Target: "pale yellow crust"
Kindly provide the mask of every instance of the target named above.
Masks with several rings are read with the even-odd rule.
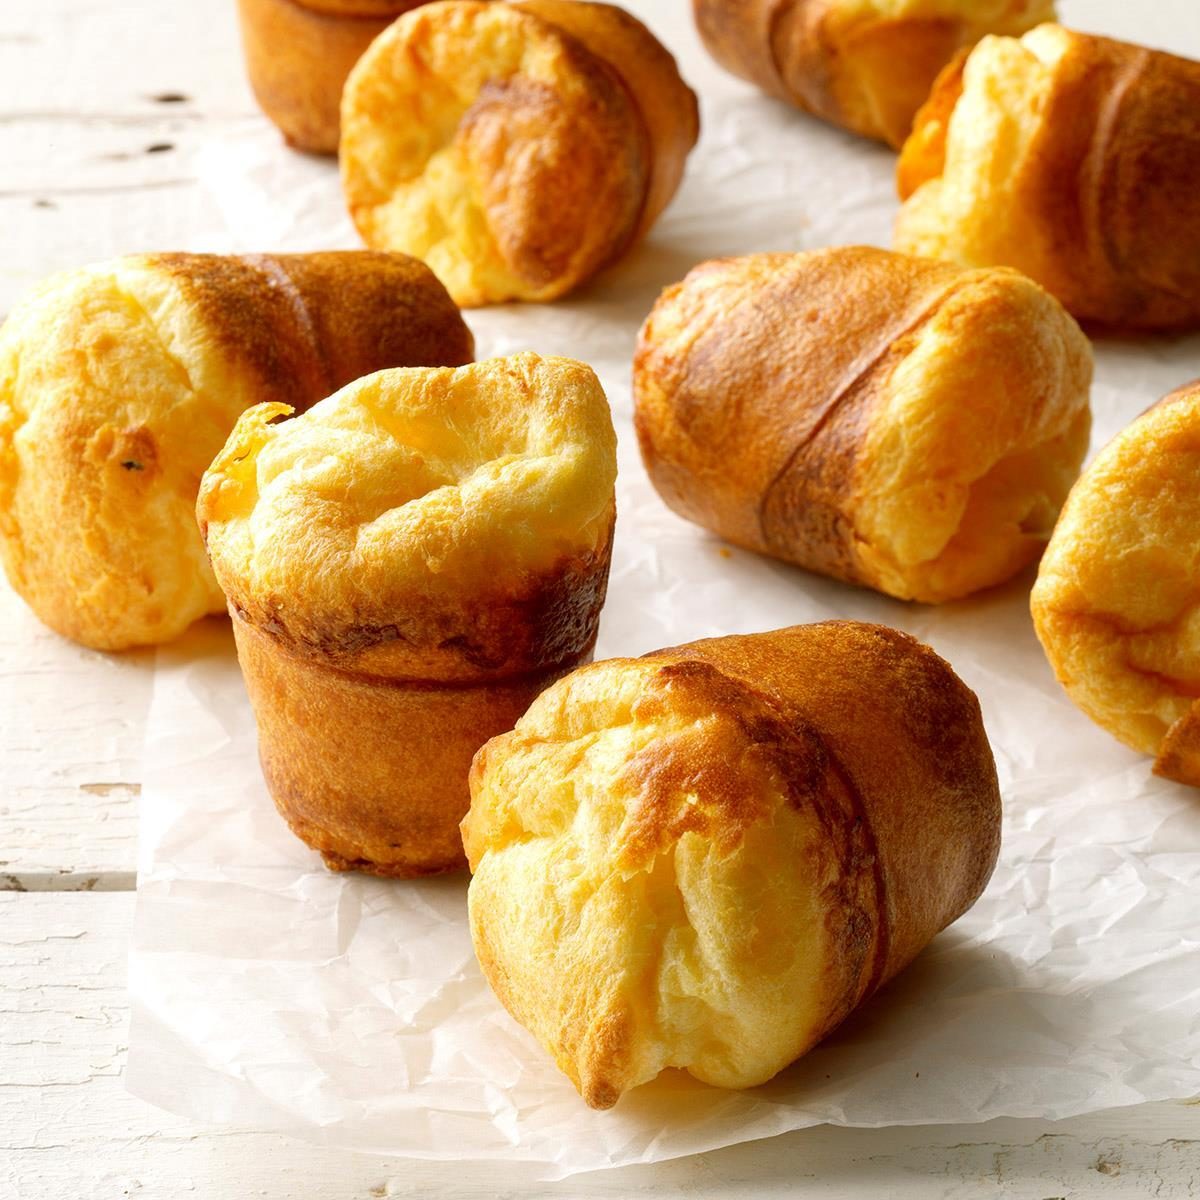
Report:
[[[137,261],[79,271],[47,281],[15,310],[0,333],[0,540],[9,581],[48,625],[74,639],[104,650],[165,640],[224,604],[194,529],[193,503],[200,475],[242,410],[255,399],[224,363],[209,358],[214,377],[200,395],[180,358],[202,338],[170,282]],[[177,350],[155,315],[177,310]]]
[[[609,1108],[627,1091],[673,1066],[718,1086],[741,1088],[761,1084],[813,1046],[974,902],[993,870],[999,846],[1000,806],[994,766],[974,696],[935,654],[898,631],[847,621],[712,640],[633,659],[614,659],[578,670],[543,693],[511,731],[487,743],[475,757],[463,840],[473,875],[469,893],[471,931],[480,964],[502,1003],[535,1035],[593,1108]]]
[[[769,92],[837,125],[899,148],[910,131],[912,120],[938,74],[960,49],[974,44],[987,34],[1017,35],[1055,17],[1053,0],[693,0],[697,26],[708,49],[723,66]]]
[[[973,266],[1005,265],[1017,268],[1045,286],[1080,320],[1117,328],[1180,329],[1200,327],[1200,63],[1124,43],[1044,24],[1018,40],[991,36],[943,73],[918,117],[899,164],[898,182],[903,204],[895,227],[895,249]]]
[[[389,365],[463,363],[472,357],[473,339],[445,291],[424,265],[403,256],[344,252],[270,257],[161,254],[131,257],[55,276],[18,304],[0,332],[0,554],[12,585],[44,622],[62,634],[95,648],[112,650],[167,641],[200,617],[225,607],[207,562],[193,513],[200,478],[244,409],[263,400],[283,400],[303,409],[356,376]]]
[[[197,510],[218,579],[230,601],[245,612],[264,613],[302,642],[386,623],[417,604],[460,609],[517,592],[570,557],[595,552],[610,536],[615,472],[615,439],[607,400],[591,368],[573,360],[526,353],[457,368],[382,371],[356,381],[293,420],[277,421],[283,406],[259,406],[245,413],[203,479]]]
[[[1200,787],[1200,763],[1196,756],[1196,702],[1200,695],[1200,485],[1200,386],[1197,382],[1167,397],[1118,434],[1100,453],[1072,490],[1041,564],[1031,603],[1036,630],[1056,675],[1075,704],[1123,743],[1159,759],[1159,772]]]
[[[563,295],[625,252],[671,198],[698,133],[697,101],[678,74],[674,61],[643,25],[613,5],[539,0],[513,4],[472,0],[441,0],[404,15],[373,43],[351,74],[343,94],[341,164],[343,186],[350,213],[368,246],[408,251],[428,262],[459,304],[473,306],[512,300],[548,300]]]
[[[274,800],[297,835],[324,855],[330,867],[406,877],[462,866],[457,824],[468,806],[467,773],[472,754],[489,736],[509,728],[542,687],[591,656],[607,582],[614,524],[615,438],[607,401],[594,373],[581,362],[526,354],[458,368],[384,371],[361,379],[289,421],[283,405],[261,405],[244,414],[204,479],[196,509],[217,577],[229,600],[242,667],[257,720],[263,769]]]
[[[904,599],[935,603],[952,600],[1006,580],[1039,555],[1084,456],[1090,425],[1091,350],[1087,340],[1054,298],[1015,271],[968,271],[860,246],[798,254],[767,254],[705,262],[663,294],[642,329],[634,369],[635,420],[644,462],[657,489],[672,509],[738,544]]]

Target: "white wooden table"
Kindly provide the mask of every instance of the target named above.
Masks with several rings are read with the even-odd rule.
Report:
[[[140,741],[152,680],[152,654],[104,657],[54,638],[0,583],[0,1200],[131,1196],[292,1197],[631,1195],[672,1192],[699,1197],[802,1195],[827,1198],[1084,1197],[1191,1197],[1200,1189],[1200,1104],[1156,1104],[1057,1123],[1005,1120],[977,1126],[897,1128],[879,1131],[816,1129],[650,1168],[633,1168],[544,1185],[494,1166],[424,1164],[351,1155],[296,1143],[275,1135],[202,1128],[152,1109],[124,1093],[120,1077],[126,1037],[125,956],[134,900]],[[135,250],[191,248],[221,220],[195,177],[191,159],[199,145],[258,117],[242,76],[230,0],[2,0],[0,24],[0,315],[27,285],[52,270]],[[1107,29],[1167,45],[1181,23],[1200,24],[1197,0],[1154,0],[1154,4],[1105,3]],[[1101,0],[1064,0],[1064,12],[1082,26]],[[1200,29],[1181,40],[1200,45]]]

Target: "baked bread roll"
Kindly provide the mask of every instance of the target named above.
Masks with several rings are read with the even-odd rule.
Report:
[[[615,437],[606,400],[592,369],[571,360],[524,354],[460,368],[383,371],[357,381],[294,420],[272,424],[288,407],[261,404],[244,415],[203,481],[197,510],[216,574],[229,600],[240,660],[258,723],[260,756],[271,795],[291,828],[332,867],[406,878],[451,869],[465,863],[457,826],[468,806],[468,772],[474,751],[489,737],[510,727],[544,686],[591,656],[606,587],[614,520]]]
[[[1047,24],[1018,39],[988,38],[940,77],[901,155],[898,178],[903,205],[895,230],[895,249],[976,266],[1005,264],[1022,270],[1055,294],[1077,318],[1106,325],[1152,330],[1200,326],[1200,63]]]
[[[349,77],[343,100],[342,181],[351,215],[368,246],[411,252],[429,263],[459,304],[473,306],[512,300],[548,300],[561,296],[622,255],[652,225],[680,183],[687,155],[699,136],[696,98],[679,76],[674,60],[641,23],[615,6],[578,0],[522,0],[512,3],[447,0],[413,10],[377,39]]]
[[[280,401],[302,410],[348,381],[387,365],[462,364],[473,356],[472,336],[443,288],[423,264],[401,256],[345,252],[271,257],[156,254],[129,257],[55,276],[18,304],[0,331],[0,552],[11,584],[45,623],[63,635],[97,649],[116,650],[170,640],[199,618],[224,609],[224,599],[206,562],[194,515],[198,481],[244,409],[260,401]]]
[[[851,622],[828,623],[701,641],[641,658],[603,661],[575,672],[543,693],[514,728],[481,748],[471,771],[472,802],[462,833],[473,875],[469,893],[470,926],[479,962],[502,1004],[546,1047],[592,1108],[609,1108],[626,1091],[675,1066],[708,1083],[738,1089],[763,1083],[819,1042],[975,902],[992,873],[1000,842],[1001,805],[994,764],[975,696],[934,652],[896,629]]]
[[[1166,397],[1126,428],[1103,449],[1072,490],[1040,567],[1031,605],[1037,634],[1060,682],[1083,711],[1122,742],[1156,758],[1155,773],[1200,787],[1200,538],[1200,380]]]
[[[1008,270],[968,271],[861,246],[798,254],[765,254],[709,261],[663,293],[642,329],[634,365],[635,423],[645,465],[661,497],[674,511],[741,546],[900,598],[933,603],[956,599],[1011,577],[1040,554],[1086,450],[1090,426],[1091,345],[1056,301],[1028,279]]]
[[[288,144],[299,150],[324,154],[336,154],[339,137],[339,112],[342,89],[348,73],[373,39],[401,14],[416,6],[422,0],[237,0],[248,77],[259,105],[282,133]]]
[[[1019,34],[1055,17],[1053,0],[693,0],[695,18],[704,45],[722,66],[766,91],[838,126],[899,148],[911,129],[913,117],[926,98],[937,75],[961,47],[972,45],[986,34]]]

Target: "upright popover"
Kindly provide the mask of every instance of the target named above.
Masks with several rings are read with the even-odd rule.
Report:
[[[639,21],[613,5],[575,0],[518,0],[512,3],[447,0],[424,5],[403,17],[373,43],[349,78],[343,99],[341,161],[343,186],[351,215],[368,246],[411,252],[429,263],[458,303],[466,306],[560,297],[618,258],[652,225],[675,192],[699,130],[697,103],[671,56]]]
[[[895,230],[895,249],[974,266],[1007,265],[1020,269],[1051,291],[1079,319],[1127,329],[1182,329],[1200,327],[1200,63],[1132,45],[1044,24],[1018,40],[990,37],[943,73],[916,121],[899,163],[898,184],[903,204]]]
[[[903,599],[934,603],[951,600],[1004,581],[1039,556],[1082,461],[1090,428],[1091,345],[1058,303],[1038,286],[1012,270],[966,270],[862,246],[796,254],[763,254],[705,262],[663,293],[641,330],[634,366],[635,423],[645,466],[660,496],[674,511],[738,545]]]
[[[342,89],[348,73],[373,39],[401,14],[416,6],[422,0],[238,0],[243,47],[250,84],[261,107],[282,133],[288,144],[299,150],[324,154],[336,154],[339,138],[339,114]]]
[[[992,874],[1000,843],[1001,806],[994,763],[975,696],[935,652],[894,628],[839,621],[692,643],[637,659],[613,659],[580,669],[544,692],[510,732],[490,741],[475,757],[463,837],[473,875],[469,891],[470,926],[479,963],[501,1002],[546,1048],[592,1108],[609,1108],[627,1091],[673,1066],[719,1087],[744,1088],[765,1082],[820,1041],[974,903]]]
[[[344,252],[277,256],[137,255],[54,276],[19,303],[0,331],[0,556],[14,588],[51,629],[93,648],[113,650],[168,641],[204,615],[224,610],[224,599],[209,569],[194,519],[199,479],[247,406],[264,401],[284,402],[301,411],[352,379],[386,366],[462,364],[473,357],[473,338],[444,289],[423,264],[400,255]]]
[[[720,65],[772,95],[852,132],[899,147],[910,132],[914,115],[925,101],[938,74],[962,47],[973,45],[986,34],[1018,35],[1055,16],[1054,0],[693,0],[695,20],[703,42]]]
[[[204,479],[196,510],[217,577],[228,598],[241,665],[258,723],[260,756],[269,790],[290,827],[332,867],[408,878],[464,865],[458,825],[468,806],[468,770],[477,747],[511,726],[544,686],[591,656],[606,588],[614,521],[615,439],[606,398],[591,368],[572,360],[523,354],[458,369],[392,369],[362,378],[293,420],[274,423],[289,407],[263,404],[245,413]]]
[[[1200,520],[1200,385],[1198,381],[1164,398],[1119,434],[1100,453],[1071,491],[1040,567],[1031,605],[1037,634],[1060,682],[1080,709],[1126,745],[1156,758],[1155,773],[1200,787]]]

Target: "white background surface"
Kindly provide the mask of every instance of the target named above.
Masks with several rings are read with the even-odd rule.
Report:
[[[488,1168],[401,1163],[312,1149],[271,1135],[211,1132],[156,1112],[122,1093],[119,1080],[125,1037],[123,960],[132,906],[127,890],[133,882],[141,732],[150,679],[149,655],[110,658],[71,647],[44,631],[7,591],[0,593],[0,876],[10,890],[0,896],[0,1196],[371,1196],[536,1194],[519,1176]],[[196,152],[213,139],[243,136],[258,120],[241,78],[231,5],[204,0],[99,4],[92,0],[7,0],[0,11],[0,312],[32,281],[51,270],[137,249],[207,248],[222,225],[220,210],[196,181]],[[818,1129],[662,1166],[572,1180],[546,1195],[614,1194],[675,1190],[694,1195],[796,1194],[831,1196],[1190,1196],[1200,1169],[1200,1108],[1184,1105],[1156,1105],[1052,1125],[1012,1120],[965,1128],[847,1131]],[[1194,0],[1159,0],[1139,6],[1119,0],[1065,2],[1064,16],[1077,24],[1200,55],[1200,16]],[[684,37],[690,37],[683,0],[661,0]],[[1113,379],[1118,381],[1129,347],[1113,346]],[[189,101],[159,104],[153,95],[182,92]]]

